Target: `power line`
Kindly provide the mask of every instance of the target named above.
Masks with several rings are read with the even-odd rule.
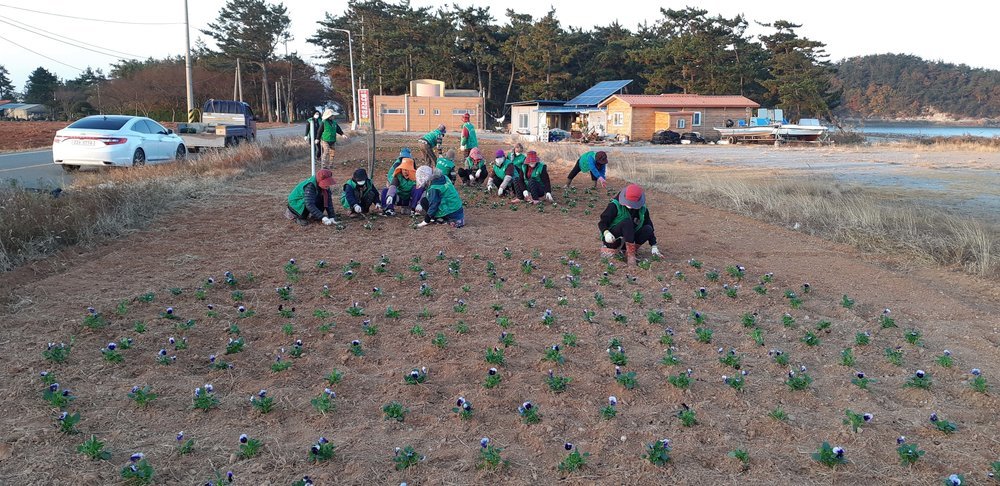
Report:
[[[4,23],[28,32],[68,45],[118,59],[125,57],[130,57],[138,59],[143,56],[140,56],[98,46],[50,32],[25,24],[18,25],[9,21],[21,23],[13,19],[6,17],[0,16],[0,23]],[[83,46],[86,45],[111,53],[104,52]],[[51,36],[56,36],[66,40],[62,40]],[[39,32],[44,32],[52,35],[47,35]],[[40,31],[35,33],[32,29]],[[74,43],[85,44],[79,45]]]
[[[44,58],[71,68],[81,72],[83,71],[83,69],[73,66],[44,55],[10,40],[0,35],[0,40],[3,40],[34,54]]]
[[[20,10],[47,15],[55,16],[79,20],[119,24],[134,25],[184,25],[184,22],[133,22],[90,18],[80,17],[54,13],[35,10],[3,4],[0,4],[0,7],[3,7]]]

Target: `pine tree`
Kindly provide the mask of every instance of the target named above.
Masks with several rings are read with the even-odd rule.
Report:
[[[56,75],[41,67],[37,67],[29,76],[25,85],[24,94],[23,98],[25,103],[32,103],[45,104],[49,106],[54,106],[54,92],[60,87],[60,83]]]
[[[775,29],[775,33],[760,38],[771,54],[770,67],[771,78],[763,82],[764,87],[768,90],[769,102],[785,110],[786,118],[794,120],[804,116],[818,116],[830,118],[832,109],[839,105],[840,93],[832,88],[832,80],[835,73],[826,59],[825,44],[798,36],[794,30],[802,26],[787,21],[779,20],[771,24],[760,24]]]
[[[5,66],[0,65],[0,99],[5,100],[14,100],[16,97],[15,89],[13,84],[9,77],[9,73]]]

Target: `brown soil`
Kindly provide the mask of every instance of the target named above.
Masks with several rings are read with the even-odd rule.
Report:
[[[70,122],[58,121],[0,121],[0,151],[16,151],[51,147],[55,132],[67,126]],[[267,128],[282,127],[286,124],[278,123],[259,123],[258,128]],[[161,122],[166,128],[175,129],[177,124],[169,122]]]
[[[161,484],[203,483],[226,469],[248,484],[288,484],[307,473],[320,484],[550,484],[564,477],[571,484],[828,484],[935,484],[953,472],[981,481],[990,462],[998,460],[996,394],[977,394],[968,387],[969,368],[978,367],[996,388],[1000,374],[998,291],[994,284],[935,269],[894,269],[886,259],[657,193],[647,198],[666,259],[648,270],[619,268],[603,286],[595,224],[608,196],[585,193],[586,176],[577,179],[578,192],[556,197],[577,206],[510,209],[494,196],[464,191],[468,227],[411,229],[409,217],[375,219],[370,230],[350,219],[343,231],[321,226],[302,228],[281,218],[286,193],[309,169],[306,161],[242,182],[223,195],[196,199],[146,230],[90,250],[75,249],[0,277],[5,294],[3,354],[6,378],[0,385],[0,476],[12,484],[50,484],[71,476],[76,484],[113,484],[131,452],[144,452]],[[57,411],[42,400],[39,371],[52,371],[77,398],[68,409],[81,412],[80,435],[68,436],[57,431]],[[497,345],[501,330],[491,304],[500,304],[518,344],[507,349],[501,386],[486,391],[484,350]],[[610,338],[619,336],[640,386],[631,392],[616,384],[606,350]],[[783,349],[816,380],[808,391],[791,391],[782,383],[788,370],[769,359],[768,349]],[[742,354],[747,386],[741,394],[724,385],[720,376],[735,373],[718,362],[719,347]],[[333,368],[343,372],[334,413],[322,416],[309,403],[327,384],[324,378]],[[497,473],[477,471],[478,441],[485,436],[501,448],[510,466]],[[235,366],[226,372],[208,369],[208,354],[223,354],[234,321],[248,344],[243,352],[223,357]],[[824,440],[845,448],[849,464],[830,470],[809,458]],[[646,444],[662,438],[672,439],[672,461],[662,469],[641,459]],[[221,283],[226,270],[234,271],[254,317],[237,320],[230,289]],[[916,466],[901,467],[894,448],[901,434],[928,452]],[[559,473],[566,440],[590,455],[586,466],[576,473]],[[120,365],[104,362],[99,351],[108,341],[125,337],[136,340]],[[274,356],[300,338],[306,352],[286,372],[271,372]],[[92,433],[107,444],[112,460],[91,462],[75,450]],[[327,463],[309,464],[306,453],[321,434],[337,445],[337,456]],[[222,404],[209,412],[192,410],[192,391],[211,382]],[[411,445],[427,460],[400,473],[393,469],[393,448]],[[170,336],[189,339],[172,366],[157,365],[154,357]],[[48,341],[76,341],[68,362],[54,365],[41,356]],[[565,365],[541,361],[547,347],[561,342],[564,331],[578,335],[577,347],[564,346]],[[756,346],[739,320],[743,312],[759,312],[767,345]],[[241,432],[264,441],[263,453],[254,459],[235,459]],[[722,269],[737,263],[747,267],[737,299],[725,297],[721,283],[735,284]],[[674,330],[679,366],[659,365],[665,348],[658,340],[667,326]],[[841,423],[846,409],[874,413],[874,421],[857,434]],[[689,313],[700,310],[715,333],[710,344],[697,343]],[[571,289],[561,257],[580,249],[581,286]],[[126,396],[133,385],[150,385],[160,398],[139,410]],[[296,318],[279,318],[276,288],[292,286]],[[265,416],[252,409],[247,398],[263,388],[275,399],[275,410]],[[538,425],[522,425],[515,409],[526,399],[534,402],[543,418]],[[917,367],[934,376],[929,392],[901,387]],[[158,316],[169,305],[198,324],[185,332]],[[563,394],[550,393],[544,381],[548,368],[573,379]],[[403,423],[384,420],[381,406],[396,400],[411,410]],[[81,324],[89,305],[111,319],[110,326],[92,331]],[[817,347],[806,346],[800,339],[822,319],[833,322]],[[666,376],[692,368],[694,385],[683,393],[666,382]],[[945,436],[927,422],[931,411],[958,424],[959,432]],[[811,283],[802,308],[792,310],[781,293]],[[475,415],[463,422],[450,411],[460,394],[473,402]],[[420,365],[429,367],[430,377],[423,385],[405,385],[402,375]],[[605,422],[597,413],[611,394],[620,398],[618,418]],[[684,403],[696,410],[699,424],[685,429],[674,415]],[[173,436],[181,430],[196,441],[194,453],[179,456]],[[849,383],[857,369],[878,380],[867,393]],[[882,349],[899,346],[906,352],[902,368],[886,363]],[[414,257],[418,257],[434,295],[421,297]],[[899,328],[881,329],[876,321],[883,308],[891,308]],[[760,274],[775,273],[765,297],[751,291]],[[382,139],[379,158],[388,159],[405,139]],[[295,257],[302,277],[289,284],[282,266]],[[934,363],[945,347],[954,353],[956,366],[945,369]],[[747,449],[751,459],[746,472],[726,452]],[[365,148],[354,141],[337,155],[358,160]],[[497,291],[486,271],[487,261],[493,261],[504,286]],[[922,348],[904,342],[907,329],[922,331]],[[766,417],[779,404],[791,416],[784,424]],[[839,365],[843,348],[854,347],[856,366]],[[856,331],[872,331],[870,346],[853,346]],[[209,276],[217,280],[202,302],[195,294]],[[647,324],[647,311],[663,309],[664,324]],[[357,301],[368,317],[350,317],[344,310]],[[347,344],[360,338],[365,356],[351,356]],[[350,281],[341,275],[351,259],[360,263]],[[385,274],[372,271],[383,254],[391,260]],[[547,307],[558,319],[550,329],[540,321]],[[858,301],[850,311],[838,305],[844,293]],[[399,321],[383,317],[387,305],[403,312]],[[364,318],[379,328],[373,337],[361,332]],[[449,340],[445,350],[430,344],[438,332]],[[338,181],[348,177],[356,161],[337,169]],[[712,283],[703,274],[714,267],[724,276]],[[794,328],[781,325],[785,311],[797,318]],[[597,311],[594,324],[583,322],[584,308]],[[448,275],[451,260],[460,260],[460,276]],[[526,258],[538,266],[529,276],[521,271]],[[453,310],[457,298],[468,302],[467,314]],[[595,308],[595,291],[604,295],[607,308]],[[220,317],[206,318],[207,303],[215,304]],[[612,311],[628,315],[627,324],[612,321]],[[707,286],[710,297],[696,300],[694,291]],[[147,291],[156,293],[151,304],[136,299]],[[701,271],[685,263],[693,257],[705,263]],[[114,313],[120,301],[129,302],[125,316]],[[454,331],[457,320],[470,327],[466,335]],[[143,335],[132,331],[136,320],[147,324]],[[544,289],[541,277],[551,277],[557,287]],[[318,330],[325,321],[337,323],[328,333]],[[414,324],[423,327],[424,337],[410,335]],[[557,185],[567,167],[552,170]],[[313,317],[316,310],[330,311],[330,319]],[[286,322],[294,325],[292,337],[281,332]],[[373,180],[384,186],[384,167]],[[329,285],[331,298],[321,296],[322,285]],[[660,298],[667,285],[674,300]]]

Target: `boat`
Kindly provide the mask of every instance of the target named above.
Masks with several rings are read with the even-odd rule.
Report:
[[[777,144],[785,142],[813,142],[820,141],[828,130],[818,119],[810,118],[800,119],[798,123],[788,123],[783,117],[783,109],[759,109],[756,116],[749,119],[736,122],[727,119],[725,127],[712,127],[721,134],[722,139],[729,143],[752,142],[773,142]]]

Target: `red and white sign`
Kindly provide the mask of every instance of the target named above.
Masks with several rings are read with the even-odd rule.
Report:
[[[358,89],[358,99],[359,119],[363,121],[370,120],[369,95],[369,89]]]

